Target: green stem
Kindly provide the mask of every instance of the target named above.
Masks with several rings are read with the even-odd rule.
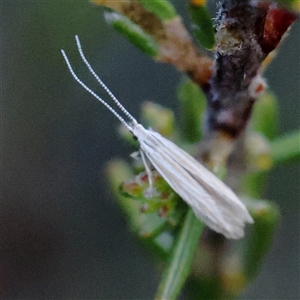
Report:
[[[297,131],[290,133],[278,138],[271,143],[272,155],[274,162],[274,163],[295,162],[295,161],[299,162],[300,160],[300,131]]]
[[[195,251],[198,245],[199,239],[204,228],[204,224],[199,221],[196,217],[191,208],[190,207],[185,218],[184,223],[180,232],[172,254],[170,260],[169,266],[164,273],[155,298],[157,300],[167,299],[169,300],[176,299],[179,295],[185,282],[189,275],[193,260]]]

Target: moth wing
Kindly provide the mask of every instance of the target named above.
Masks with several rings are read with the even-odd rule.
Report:
[[[214,230],[225,235],[226,237],[236,239],[241,238],[244,234],[244,228],[245,222],[251,223],[253,221],[246,208],[237,197],[225,184],[209,171],[191,156],[174,144],[157,133],[149,130],[144,129],[147,136],[139,139],[142,150],[156,169],[174,190],[193,210],[197,217]]]
[[[187,172],[191,174],[203,187],[206,190],[213,196],[214,195],[216,201],[221,201],[220,206],[223,205],[223,206],[228,205],[233,212],[240,215],[240,219],[244,217],[244,221],[249,223],[253,223],[253,219],[248,212],[245,206],[231,189],[223,182],[218,178],[210,171],[194,158],[176,145],[160,135],[159,133],[153,132],[154,136],[160,143],[165,145],[170,150],[170,154],[177,161],[185,168]]]

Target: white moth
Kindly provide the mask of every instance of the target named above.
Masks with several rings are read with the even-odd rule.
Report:
[[[145,129],[122,105],[98,76],[92,68],[83,53],[78,36],[76,36],[76,42],[81,57],[91,73],[124,114],[130,121],[126,122],[113,108],[80,80],[75,73],[64,51],[60,50],[72,75],[79,84],[111,111],[128,129],[138,140],[140,144],[140,151],[149,179],[149,186],[152,188],[151,172],[146,162],[146,157],[154,167],[172,188],[193,210],[196,216],[210,228],[222,234],[227,238],[236,239],[243,238],[245,223],[253,223],[253,219],[248,212],[245,206],[238,198],[233,191],[212,173],[191,156],[173,143],[154,131]]]

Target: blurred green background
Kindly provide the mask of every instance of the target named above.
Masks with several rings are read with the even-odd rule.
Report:
[[[2,124],[1,189],[1,299],[152,299],[161,276],[153,259],[130,234],[109,190],[105,172],[106,161],[115,157],[129,157],[130,151],[115,132],[119,122],[71,78],[59,50],[64,47],[80,77],[104,95],[84,67],[76,51],[74,35],[79,34],[86,55],[101,77],[133,115],[138,116],[140,104],[147,99],[177,109],[176,86],[180,80],[180,74],[171,66],[154,63],[150,58],[146,57],[104,23],[102,10],[85,1],[1,1],[1,120]],[[280,205],[282,216],[274,243],[259,276],[243,295],[243,299],[295,299],[299,297],[299,222],[300,178],[299,165],[279,167],[270,174],[265,196]],[[268,69],[266,74],[270,86],[279,98],[281,118],[280,132],[286,132],[299,128],[300,108],[300,46],[299,23],[297,21],[275,61]],[[173,1],[176,8],[186,17],[185,1]]]

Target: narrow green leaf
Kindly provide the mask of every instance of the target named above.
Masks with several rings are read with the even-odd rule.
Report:
[[[272,243],[275,232],[276,227],[280,213],[278,207],[273,203],[269,201],[263,200],[250,200],[247,206],[254,220],[254,224],[250,225],[249,232],[244,240],[243,251],[242,256],[243,260],[244,272],[246,278],[248,282],[253,279],[260,269],[264,258],[268,251]]]
[[[274,140],[271,144],[272,156],[274,164],[289,162],[300,162],[300,131],[296,131],[285,135],[278,138]]]
[[[199,88],[199,86],[188,79],[185,79],[179,87],[177,91],[177,95],[181,105],[181,114],[183,133],[183,138],[188,142],[193,143],[200,141],[202,136],[201,127],[201,118],[206,108],[206,103],[205,96]]]
[[[254,106],[251,123],[253,130],[261,133],[270,140],[274,139],[277,133],[278,127],[278,118],[279,112],[277,100],[274,94],[268,91],[261,96],[256,102]]]
[[[151,36],[146,33],[143,29],[126,17],[116,12],[105,12],[105,17],[106,21],[110,24],[120,33],[128,39],[131,43],[137,47],[146,54],[153,57],[158,53],[159,46]]]
[[[159,19],[163,21],[166,20],[170,20],[176,17],[178,15],[177,14],[173,6],[169,1],[165,0],[150,0],[152,1],[146,0],[138,0],[145,9],[155,14]]]
[[[194,213],[191,208],[189,208],[182,227],[170,258],[170,264],[163,275],[163,277],[158,289],[155,299],[158,300],[166,299],[170,300],[177,299],[189,275],[193,260],[195,251],[198,245],[199,239],[204,228],[204,224],[199,221],[196,217]]]
[[[194,23],[192,29],[195,36],[201,46],[207,49],[211,49],[214,47],[215,41],[215,36],[212,19],[205,5],[195,5],[191,3],[189,5],[189,10],[192,21]]]

